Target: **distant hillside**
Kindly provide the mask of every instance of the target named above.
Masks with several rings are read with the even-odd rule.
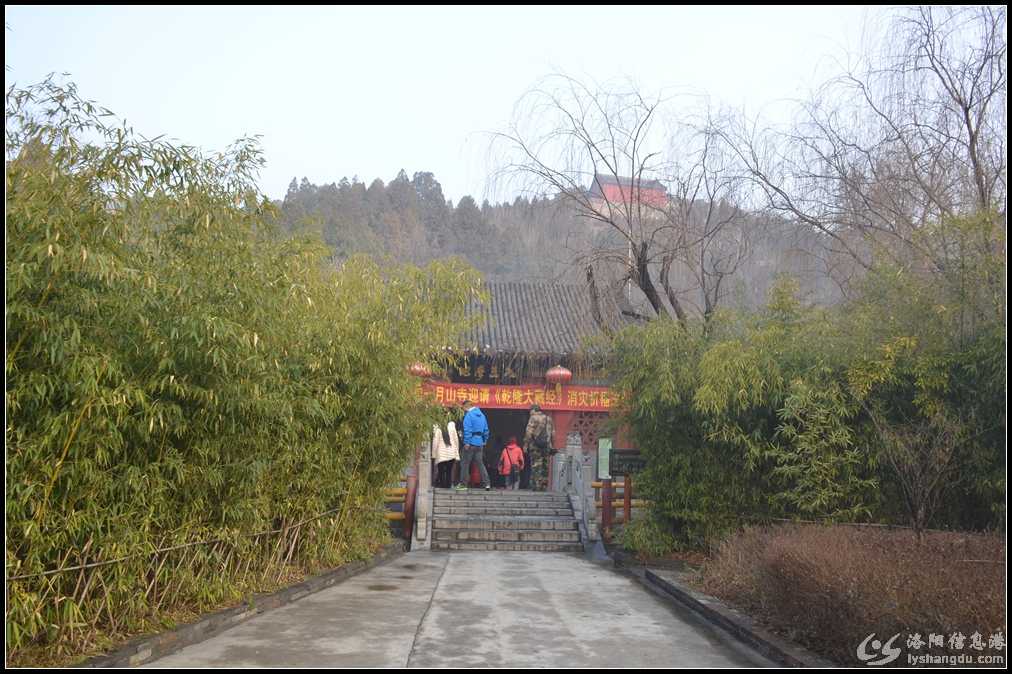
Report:
[[[358,252],[390,256],[394,261],[420,264],[446,256],[461,256],[490,279],[505,281],[531,280],[585,282],[585,270],[575,262],[579,254],[597,246],[614,246],[618,242],[611,232],[575,215],[560,199],[517,199],[512,203],[479,205],[468,195],[455,205],[444,197],[440,184],[430,172],[417,172],[410,179],[403,169],[389,184],[377,179],[367,186],[356,178],[320,185],[293,179],[283,200],[276,203],[280,212],[280,226],[288,233],[311,232],[319,233],[340,260]],[[747,221],[752,256],[733,278],[727,303],[733,306],[759,306],[777,273],[789,273],[799,277],[811,301],[825,304],[837,300],[839,294],[814,251],[820,250],[818,235],[757,215]],[[605,290],[621,296],[621,270],[603,268],[597,272]],[[691,278],[675,273],[673,280],[686,290],[687,305],[694,304]],[[641,308],[633,296],[635,308]]]

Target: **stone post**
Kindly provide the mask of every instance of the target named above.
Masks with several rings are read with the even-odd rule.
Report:
[[[596,457],[592,454],[583,456],[581,468],[581,488],[578,495],[582,500],[585,525],[589,540],[598,540],[598,531],[595,525],[596,517],[595,497],[593,484],[596,466]]]
[[[432,485],[431,458],[431,443],[425,443],[420,449],[417,470],[417,480],[414,509],[414,530],[409,541],[409,550],[429,550],[431,543],[431,535]]]

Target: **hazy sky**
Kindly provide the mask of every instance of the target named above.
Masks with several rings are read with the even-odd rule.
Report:
[[[247,8],[9,7],[5,8],[6,85],[36,83],[52,72],[68,72],[83,96],[108,107],[147,136],[163,134],[209,149],[220,149],[242,134],[262,134],[267,163],[260,184],[271,197],[281,197],[294,176],[319,184],[357,175],[367,183],[378,177],[388,182],[400,170],[433,172],[449,198],[497,196],[488,191],[487,132],[505,128],[518,97],[540,78],[554,71],[606,81],[629,77],[647,91],[686,86],[726,103],[756,109],[774,100],[801,95],[818,80],[817,67],[859,45],[865,7],[594,7],[253,7]]]

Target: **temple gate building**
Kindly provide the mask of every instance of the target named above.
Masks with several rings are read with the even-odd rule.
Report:
[[[594,341],[606,334],[595,318],[590,293],[586,286],[528,282],[488,282],[490,302],[486,307],[470,306],[466,314],[478,322],[456,346],[449,348],[460,363],[449,371],[449,379],[429,378],[420,384],[421,391],[446,407],[459,406],[468,398],[484,411],[490,430],[489,442],[499,451],[511,435],[522,441],[531,405],[536,403],[554,420],[553,448],[572,451],[576,434],[583,454],[597,454],[599,436],[606,432],[605,423],[618,401],[594,361]],[[607,330],[617,331],[634,321],[623,314],[612,298],[601,295],[597,312]],[[631,446],[620,433],[615,446]],[[565,382],[567,369],[572,378]]]

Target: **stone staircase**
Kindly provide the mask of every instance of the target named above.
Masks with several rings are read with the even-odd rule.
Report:
[[[583,552],[578,525],[566,494],[524,491],[486,491],[479,489],[458,492],[446,489],[435,489],[433,507],[433,535],[431,545],[432,550],[492,550],[570,552]]]

